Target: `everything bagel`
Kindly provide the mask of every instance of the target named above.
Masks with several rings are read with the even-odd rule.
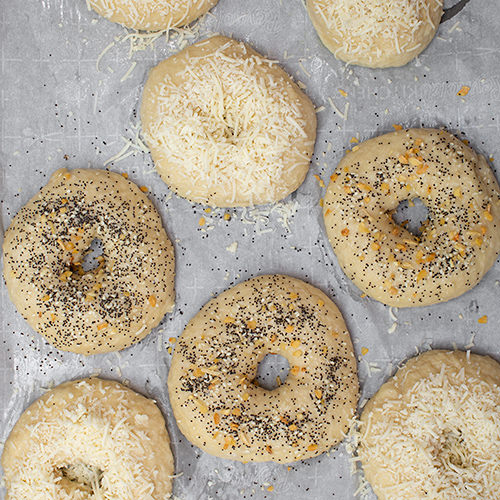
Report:
[[[349,333],[338,309],[323,292],[300,280],[280,275],[264,275],[244,282],[228,290],[206,304],[187,326],[176,345],[168,379],[170,400],[179,429],[192,443],[213,455],[245,462],[273,461],[285,463],[317,456],[341,441],[356,407],[358,396],[357,368]],[[278,354],[286,358],[290,366],[289,377],[274,390],[267,390],[254,384],[258,365],[267,354]]]
[[[478,155],[468,146],[446,131],[434,129],[409,129],[386,134],[366,141],[356,147],[342,159],[332,176],[324,201],[324,218],[327,235],[341,266],[348,277],[368,295],[386,304],[401,307],[428,305],[449,300],[462,294],[476,285],[494,263],[500,250],[500,189],[493,173],[483,156]],[[417,236],[394,222],[392,215],[401,201],[419,198],[428,209],[428,219]]]
[[[4,256],[4,276],[11,299],[28,323],[58,349],[86,354],[93,354],[122,349],[143,339],[174,306],[174,252],[157,211],[144,193],[134,184],[121,175],[107,171],[85,169],[69,171],[62,169],[54,173],[46,186],[21,209],[12,221],[6,233],[3,246]],[[103,250],[98,267],[87,271],[81,266],[84,257],[94,239],[101,240]]]

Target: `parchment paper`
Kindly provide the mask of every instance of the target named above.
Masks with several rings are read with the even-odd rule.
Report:
[[[247,41],[262,53],[279,60],[287,71],[306,85],[306,91],[319,109],[319,126],[314,162],[304,185],[266,216],[266,210],[231,210],[232,220],[223,221],[223,211],[210,214],[171,193],[154,171],[149,154],[138,152],[108,166],[112,170],[129,173],[131,180],[148,187],[177,251],[177,307],[143,342],[124,351],[87,358],[53,349],[26,324],[9,301],[4,283],[1,287],[0,372],[1,437],[3,441],[25,407],[55,383],[96,374],[130,383],[131,387],[157,400],[167,420],[176,462],[175,495],[183,500],[198,499],[281,498],[354,499],[359,480],[350,474],[349,457],[343,446],[315,459],[286,466],[273,464],[245,465],[214,458],[191,446],[178,431],[168,403],[166,379],[171,358],[169,337],[178,337],[188,320],[214,295],[236,283],[262,273],[283,273],[304,279],[328,293],[341,309],[352,335],[358,356],[363,398],[371,396],[400,362],[429,346],[447,348],[471,346],[474,352],[487,353],[500,360],[500,266],[498,262],[475,289],[454,301],[430,307],[394,311],[362,295],[342,273],[326,239],[319,204],[324,192],[314,174],[327,181],[354,136],[360,141],[391,130],[393,125],[445,127],[470,141],[472,146],[488,157],[500,158],[499,124],[500,84],[500,14],[497,0],[472,0],[463,10],[442,24],[434,41],[418,59],[400,69],[375,70],[344,66],[321,45],[300,0],[220,0],[189,43],[215,31]],[[4,227],[57,168],[103,167],[106,160],[122,150],[125,138],[134,139],[137,133],[137,108],[148,69],[177,50],[180,42],[159,38],[146,50],[130,54],[126,30],[88,11],[84,0],[0,0],[0,112],[1,221]],[[456,95],[463,84],[472,88],[464,99]],[[208,221],[201,229],[197,222],[202,215]],[[334,111],[327,98],[331,98],[343,117]],[[100,53],[114,41],[109,48],[95,65]],[[488,314],[488,324],[476,321]],[[361,357],[361,347],[370,349]]]

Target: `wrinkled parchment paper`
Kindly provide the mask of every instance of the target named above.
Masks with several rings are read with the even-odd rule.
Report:
[[[321,45],[300,0],[222,0],[192,33],[170,38],[134,40],[150,44],[150,49],[130,52],[130,32],[88,11],[85,0],[0,0],[0,136],[1,222],[5,230],[14,214],[33,196],[56,168],[103,167],[108,159],[123,151],[123,160],[109,164],[109,169],[128,173],[132,181],[147,186],[177,251],[177,307],[143,342],[121,352],[87,357],[56,351],[27,325],[9,301],[4,283],[0,288],[1,314],[0,384],[1,436],[3,441],[24,408],[47,388],[67,380],[97,374],[129,383],[131,387],[156,400],[166,416],[176,462],[175,495],[183,500],[198,499],[281,498],[354,499],[359,479],[350,475],[349,457],[343,445],[315,459],[286,466],[272,464],[244,465],[211,457],[190,445],[178,431],[169,406],[166,384],[172,337],[177,337],[188,321],[209,298],[236,283],[262,273],[285,273],[308,281],[331,296],[345,316],[360,361],[359,368],[364,398],[371,396],[401,361],[428,347],[466,348],[500,358],[500,266],[498,262],[477,287],[458,299],[431,307],[396,311],[364,297],[342,273],[325,237],[319,203],[325,191],[313,174],[319,175],[326,183],[353,137],[362,140],[392,130],[392,125],[446,127],[486,156],[500,159],[500,51],[499,10],[496,0],[471,0],[460,13],[442,23],[434,41],[419,58],[403,68],[378,70],[344,66]],[[315,156],[307,181],[281,205],[253,210],[231,210],[231,221],[223,220],[223,210],[206,214],[203,209],[173,195],[155,173],[150,157],[125,141],[137,145],[139,99],[149,68],[178,50],[186,40],[191,43],[216,31],[251,43],[258,51],[278,60],[289,73],[302,82],[318,109],[319,125]],[[464,99],[456,95],[463,84],[472,88]],[[488,315],[488,324],[477,323],[482,315]],[[197,224],[202,215],[207,220],[203,228]],[[361,355],[361,347],[368,347],[368,354]]]

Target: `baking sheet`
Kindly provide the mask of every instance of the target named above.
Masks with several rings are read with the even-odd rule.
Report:
[[[222,0],[199,25],[190,42],[217,31],[247,41],[262,53],[279,60],[289,73],[306,85],[306,91],[319,109],[318,136],[313,164],[304,185],[274,209],[231,210],[232,220],[222,220],[223,211],[207,214],[201,208],[173,195],[154,172],[149,154],[138,151],[109,166],[113,170],[128,173],[132,181],[147,186],[177,251],[177,307],[144,341],[122,352],[87,357],[55,351],[23,321],[9,300],[3,282],[1,288],[0,371],[1,439],[5,439],[23,409],[47,388],[66,380],[96,374],[127,382],[133,388],[156,400],[166,416],[176,462],[175,495],[182,499],[297,498],[354,499],[359,479],[350,475],[349,457],[343,445],[318,458],[286,466],[273,464],[244,465],[211,457],[190,445],[177,430],[168,402],[166,379],[171,356],[169,338],[178,336],[189,319],[214,295],[236,283],[262,273],[284,273],[309,281],[332,297],[344,315],[361,361],[359,367],[364,399],[372,395],[396,365],[419,350],[432,347],[461,348],[473,344],[473,351],[500,358],[500,266],[498,262],[477,287],[463,296],[445,304],[416,309],[393,310],[362,295],[341,272],[324,234],[319,203],[324,193],[314,174],[327,181],[353,136],[361,140],[392,130],[392,125],[447,127],[488,157],[500,158],[500,32],[497,27],[500,14],[496,0],[470,1],[461,12],[442,24],[433,43],[420,57],[404,68],[381,70],[349,67],[337,60],[320,43],[300,0]],[[124,138],[136,138],[138,102],[149,68],[176,51],[183,42],[159,38],[146,50],[131,53],[127,31],[88,11],[84,0],[0,0],[0,129],[1,221],[3,228],[57,168],[100,167],[125,147]],[[463,84],[472,88],[463,100],[456,94]],[[203,216],[208,222],[200,228],[197,221]],[[476,321],[488,314],[488,324]],[[333,111],[329,96],[340,113]],[[370,349],[361,357],[361,347]]]

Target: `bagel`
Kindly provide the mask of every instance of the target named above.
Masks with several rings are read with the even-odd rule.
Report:
[[[136,30],[151,31],[160,31],[189,24],[196,19],[206,13],[217,4],[218,0],[86,0],[89,6],[102,16],[111,21]]]
[[[447,500],[451,499],[470,500],[497,500],[500,496],[500,365],[491,358],[458,351],[438,351],[426,352],[412,359],[391,378],[366,405],[361,417],[359,454],[365,474],[379,500]]]
[[[372,138],[356,147],[341,160],[331,179],[324,201],[324,218],[327,235],[341,266],[348,277],[368,295],[388,305],[402,307],[430,305],[457,297],[476,285],[494,263],[500,250],[500,189],[493,173],[485,159],[448,132],[434,129],[407,129]],[[419,198],[428,208],[428,219],[418,237],[395,223],[391,215],[401,201]]]
[[[191,201],[221,207],[245,206],[269,203],[281,200],[298,188],[307,174],[316,136],[316,117],[314,107],[309,99],[275,61],[265,59],[246,44],[221,36],[215,36],[191,46],[162,62],[151,70],[143,92],[141,108],[142,134],[151,152],[155,167],[162,178],[175,193]]]
[[[443,0],[307,0],[307,9],[312,22],[323,44],[339,59],[347,63],[376,68],[395,67],[405,65],[421,53],[433,39],[439,26],[443,11]]]
[[[4,276],[10,297],[18,310],[31,326],[45,337],[47,341],[59,349],[88,355],[122,349],[143,339],[174,306],[174,258],[173,247],[163,228],[160,216],[145,194],[134,184],[118,174],[101,170],[84,169],[69,171],[62,169],[54,173],[46,186],[21,209],[11,222],[4,239]],[[103,252],[97,269],[85,271],[82,265],[83,258],[95,238],[101,240]]]
[[[23,413],[11,432],[5,444],[2,456],[2,464],[8,500],[93,500],[108,499],[131,500],[168,500],[172,490],[173,459],[168,435],[162,414],[153,402],[116,382],[92,378],[71,382],[67,382],[47,392]]]
[[[338,309],[324,293],[300,280],[280,275],[265,275],[243,282],[207,303],[189,323],[176,344],[168,379],[170,401],[179,428],[188,440],[208,453],[220,457],[246,462],[272,461],[286,463],[319,455],[338,443],[344,436],[356,407],[359,389],[356,362],[349,333]],[[274,390],[267,390],[254,384],[258,365],[268,353],[279,354],[288,360],[291,369],[285,381]]]

